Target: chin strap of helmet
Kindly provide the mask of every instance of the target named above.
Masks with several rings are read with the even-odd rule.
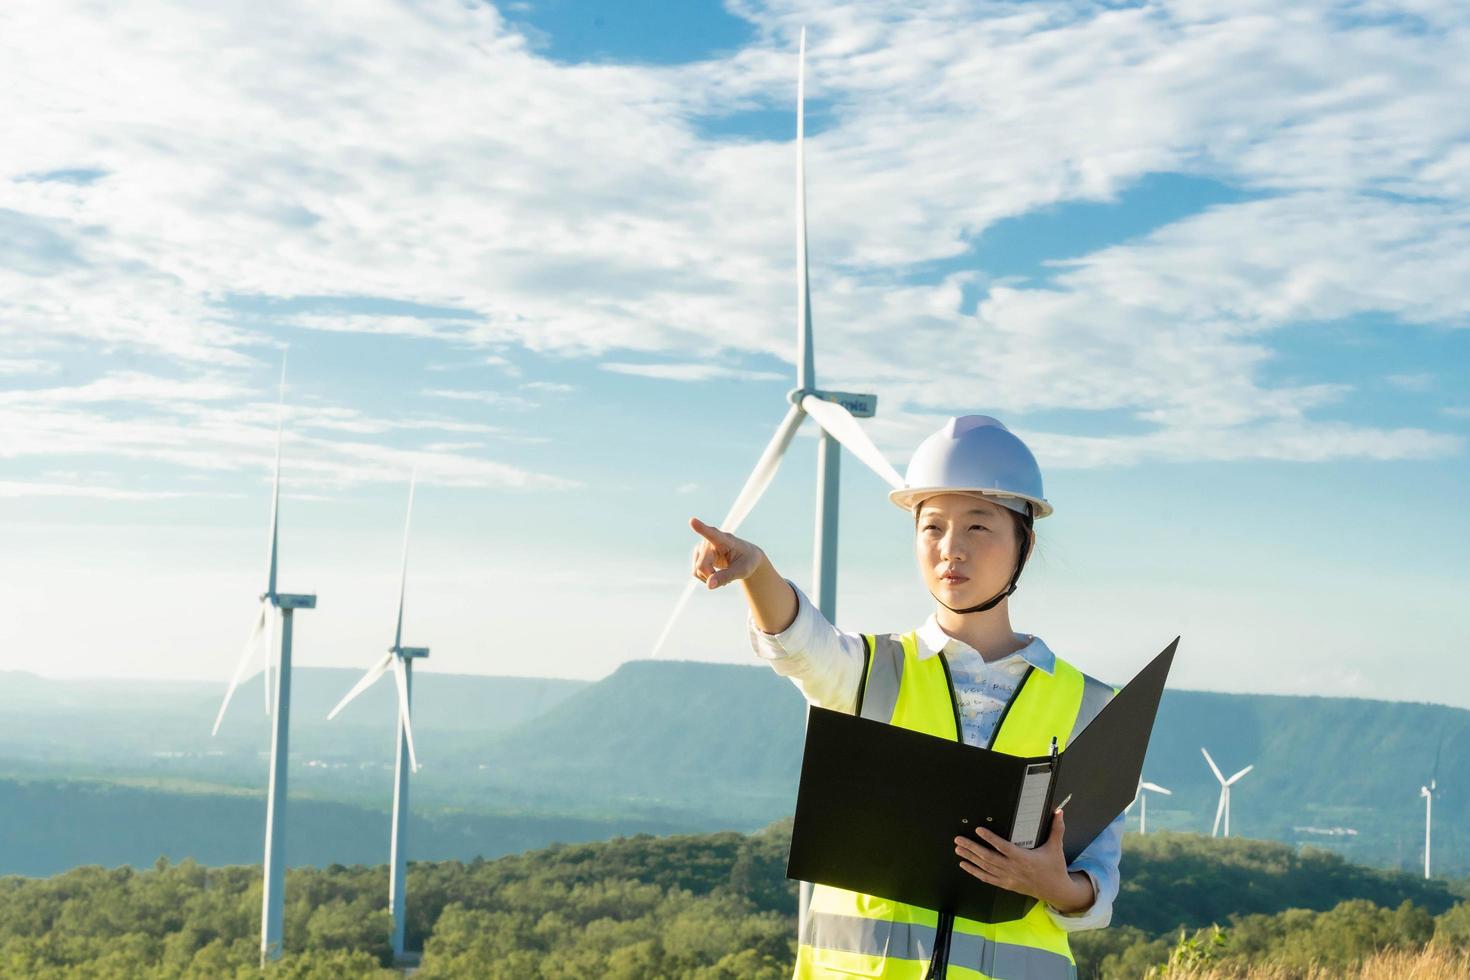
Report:
[[[953,613],[964,614],[989,610],[1016,590],[1018,580],[1029,554],[1029,548],[1033,523],[1032,508],[1028,502],[1026,513],[1024,517],[1025,533],[1020,536],[1016,566],[1008,585],[1000,592],[984,603],[967,608],[959,609],[949,606],[936,596],[933,597]]]

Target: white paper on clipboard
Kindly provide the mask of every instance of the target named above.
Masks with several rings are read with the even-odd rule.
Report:
[[[1046,801],[1052,780],[1053,766],[1050,761],[1029,765],[1024,776],[1010,839],[1012,843],[1022,847],[1033,848],[1041,832],[1042,820],[1045,814]]]

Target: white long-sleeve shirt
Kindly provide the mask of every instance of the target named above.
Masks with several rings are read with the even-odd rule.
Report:
[[[777,673],[792,680],[810,704],[850,713],[855,708],[866,652],[862,636],[835,628],[796,585],[788,581],[798,598],[797,617],[785,631],[771,635],[760,629],[749,614],[747,620],[752,647]],[[988,664],[974,648],[944,632],[933,613],[917,631],[919,659],[925,659],[943,651],[947,659],[960,708],[964,742],[985,747],[1028,666],[1050,673],[1055,669],[1055,656],[1039,637],[1015,633],[1016,642],[1026,641],[1024,648]],[[1118,871],[1125,815],[1120,813],[1068,867],[1089,875],[1096,895],[1089,909],[1066,914],[1043,902],[1057,926],[1069,932],[1104,927],[1109,923],[1120,880]]]

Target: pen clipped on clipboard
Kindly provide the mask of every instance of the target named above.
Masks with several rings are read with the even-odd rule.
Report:
[[[1034,848],[1041,835],[1042,827],[1055,775],[1057,771],[1058,749],[1057,739],[1052,737],[1050,756],[1046,762],[1030,764],[1026,769],[1012,826],[1011,843],[1028,848]]]

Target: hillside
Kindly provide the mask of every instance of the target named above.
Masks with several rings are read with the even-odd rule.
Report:
[[[415,813],[501,813],[520,810],[591,820],[632,820],[673,830],[752,829],[791,812],[802,742],[804,709],[795,687],[763,666],[636,660],[594,683],[422,674],[416,679],[416,726],[423,769],[415,776]],[[1330,849],[1361,863],[1410,869],[1422,863],[1423,803],[1417,792],[1440,748],[1434,866],[1439,873],[1470,873],[1470,710],[1355,699],[1224,694],[1171,690],[1165,693],[1145,775],[1175,792],[1149,801],[1149,829],[1209,832],[1218,789],[1198,750],[1203,743],[1226,771],[1256,766],[1233,790],[1232,833]],[[37,780],[97,778],[165,789],[223,793],[259,792],[264,785],[268,739],[257,679],[243,686],[218,739],[208,737],[220,691],[207,685],[54,681],[0,674],[0,776]],[[393,693],[382,683],[330,724],[324,714],[356,678],[355,671],[297,671],[292,740],[292,799],[354,803],[382,812],[391,798]],[[165,793],[154,803],[165,808],[174,803]],[[112,851],[82,860],[115,860]]]
[[[1224,694],[1171,690],[1164,697],[1146,765],[1146,777],[1173,790],[1172,797],[1153,797],[1149,804],[1150,829],[1209,832],[1219,789],[1199,750],[1204,744],[1227,773],[1253,763],[1256,769],[1232,789],[1232,834],[1329,848],[1361,862],[1407,868],[1422,860],[1423,804],[1418,792],[1442,742],[1435,833],[1436,866],[1446,872],[1470,870],[1470,710],[1359,699]],[[486,750],[502,773],[541,787],[576,785],[582,793],[719,805],[722,812],[759,821],[789,812],[799,767],[804,711],[795,687],[766,668],[687,663],[632,662],[552,710],[503,734]]]
[[[753,828],[793,809],[803,736],[803,700],[792,684],[766,669],[687,662],[640,661],[625,664],[607,678],[576,693],[540,717],[515,727],[487,747],[486,755],[518,787],[566,792],[568,787],[600,797],[722,814],[736,827]]]

